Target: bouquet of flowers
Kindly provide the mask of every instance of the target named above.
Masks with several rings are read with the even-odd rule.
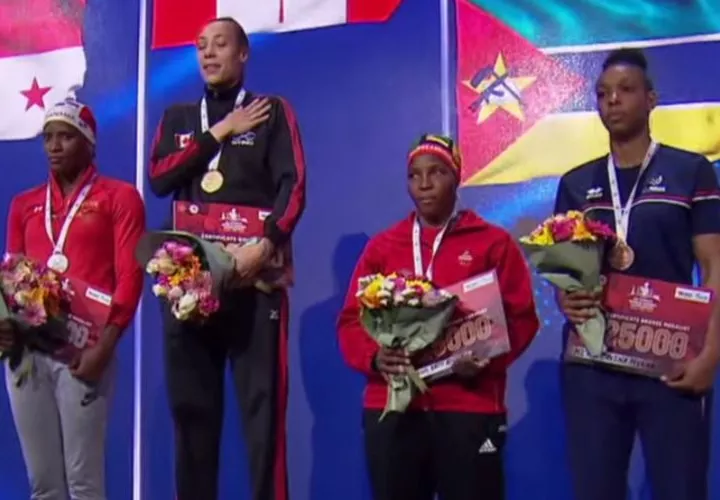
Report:
[[[396,274],[386,275],[376,274],[359,278],[357,297],[361,305],[361,321],[367,331],[380,346],[393,349],[404,349],[411,356],[429,346],[440,337],[453,314],[457,303],[457,297],[436,288],[428,280],[402,277]],[[428,388],[415,369],[410,367],[406,374],[395,374],[389,377],[388,398],[381,420],[388,412],[403,412],[407,408],[417,391],[425,392]]]
[[[232,256],[218,246],[200,239],[189,233],[173,231],[148,233],[142,238],[136,250],[136,258],[155,281],[152,288],[154,295],[168,301],[173,316],[181,321],[203,321],[217,311],[220,306],[219,298],[222,290],[232,278],[234,263]]]
[[[201,261],[190,245],[175,241],[167,241],[155,253],[146,266],[146,271],[156,278],[156,282],[152,288],[154,295],[168,300],[173,314],[176,318],[183,321],[193,317],[207,318],[219,309],[219,300],[212,295],[212,281],[209,270],[202,270]]]
[[[569,292],[580,290],[591,292],[598,292],[602,290],[601,274],[606,252],[611,245],[617,242],[617,237],[613,230],[604,223],[589,219],[580,211],[570,211],[565,214],[556,215],[547,219],[527,236],[520,238],[520,243],[527,253],[530,261],[542,277],[563,291]],[[592,356],[599,356],[604,351],[605,317],[599,309],[593,318],[580,325],[576,325],[577,332]]]
[[[6,255],[0,267],[0,286],[1,290],[0,309],[0,321],[8,321],[14,336],[13,348],[9,351],[0,353],[0,359],[7,359],[10,367],[16,376],[16,384],[20,385],[32,371],[32,359],[24,355],[30,350],[52,353],[66,345],[67,339],[62,334],[66,322],[69,297],[63,286],[60,276],[49,268],[20,255]]]

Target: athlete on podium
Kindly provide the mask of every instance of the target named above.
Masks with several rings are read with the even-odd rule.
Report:
[[[407,166],[407,188],[415,207],[413,214],[370,239],[357,263],[345,301],[337,321],[339,347],[347,364],[367,377],[363,406],[365,451],[373,500],[410,500],[440,498],[444,500],[503,500],[505,496],[504,452],[507,432],[506,389],[508,368],[528,347],[538,331],[539,323],[535,308],[530,274],[519,247],[505,230],[484,220],[475,211],[457,208],[462,164],[458,148],[450,137],[425,133],[410,151]],[[478,351],[451,361],[451,373],[429,383],[427,392],[418,395],[404,413],[390,413],[381,419],[388,396],[388,376],[405,373],[409,365],[422,369],[423,355],[413,356],[402,350],[382,347],[368,334],[360,320],[360,306],[356,296],[359,278],[377,273],[425,277],[439,287],[470,283],[471,278],[495,272],[498,291],[492,301],[485,297],[485,313],[492,303],[503,311],[509,348],[504,354],[488,359]],[[441,343],[465,343],[446,337]]]
[[[102,319],[95,324],[98,334],[75,344],[78,349],[70,360],[56,352],[32,351],[24,355],[31,357],[33,370],[28,380],[19,385],[7,363],[6,379],[11,407],[30,481],[32,499],[105,500],[105,435],[109,402],[114,381],[114,352],[123,332],[132,320],[141,295],[143,276],[134,256],[134,249],[145,230],[145,217],[142,199],[133,185],[101,174],[95,165],[96,122],[90,108],[72,99],[57,104],[47,111],[43,131],[43,144],[51,166],[48,182],[13,197],[8,217],[7,252],[24,256],[47,266],[75,284],[84,283],[86,293],[75,293],[69,309],[86,311],[99,305],[87,297],[100,299]],[[0,350],[12,347],[13,337],[9,323],[0,324]]]
[[[158,196],[172,195],[175,229],[182,229],[178,213],[189,214],[206,216],[205,226],[219,242],[232,242],[257,220],[262,220],[258,242],[231,248],[237,263],[237,282],[248,284],[226,292],[221,299],[221,310],[201,326],[175,320],[166,307],[164,314],[167,380],[176,444],[176,484],[178,500],[217,499],[218,471],[224,403],[223,392],[226,364],[230,364],[242,418],[254,500],[284,500],[287,496],[285,445],[285,419],[287,392],[287,295],[282,286],[258,289],[256,278],[287,244],[305,206],[305,162],[293,109],[282,99],[255,96],[244,87],[244,69],[249,53],[249,41],[242,27],[231,18],[220,18],[205,25],[197,40],[197,52],[201,73],[206,84],[202,98],[196,103],[171,106],[164,114],[153,143],[149,176],[151,189]]]
[[[607,271],[637,279],[641,297],[653,296],[650,290],[654,280],[686,286],[693,284],[693,268],[699,263],[704,286],[720,292],[720,191],[713,165],[703,156],[655,142],[650,133],[650,114],[658,99],[642,51],[622,48],[608,55],[596,86],[599,115],[610,136],[610,154],[577,167],[563,176],[558,187],[555,213],[578,210],[614,226],[621,242],[611,253]],[[563,365],[563,395],[571,474],[576,497],[585,500],[602,500],[626,497],[629,462],[636,433],[640,438],[650,482],[655,500],[706,500],[711,414],[711,391],[720,358],[720,339],[717,298],[702,352],[673,373],[667,373],[663,379],[570,362]],[[600,304],[600,297],[582,292],[560,293],[559,303],[568,320],[565,335],[574,335],[569,325],[586,321]],[[678,304],[662,302],[659,309],[672,310],[682,319]]]

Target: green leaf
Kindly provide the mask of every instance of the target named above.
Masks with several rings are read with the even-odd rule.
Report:
[[[4,320],[9,318],[11,315],[10,311],[4,298],[0,292],[0,320]]]
[[[573,277],[567,274],[557,273],[539,273],[541,277],[548,281],[557,287],[564,291],[571,291],[576,290],[584,288],[583,287],[582,283]]]
[[[554,275],[558,274],[571,275],[581,283],[581,288],[590,290],[599,285],[602,267],[604,260],[605,242],[600,241],[587,243],[571,242],[564,242],[549,246],[541,246],[520,244],[528,255],[528,259],[541,275],[547,274]]]
[[[604,341],[606,330],[606,319],[602,311],[596,309],[596,315],[592,318],[584,323],[575,326],[576,331],[590,355],[595,356],[602,354],[605,348]]]
[[[434,307],[412,307],[406,306],[384,309],[361,308],[360,320],[369,335],[381,346],[407,349],[411,355],[424,349],[433,343],[443,334],[445,327],[455,311],[458,299],[453,299]],[[415,369],[411,367],[406,374],[393,375],[390,379],[386,404],[381,420],[390,412],[404,412],[418,391],[425,392],[428,388]]]

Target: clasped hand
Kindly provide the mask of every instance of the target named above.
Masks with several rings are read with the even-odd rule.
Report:
[[[241,283],[247,282],[255,277],[263,268],[267,263],[271,257],[273,252],[273,247],[269,240],[263,239],[255,244],[238,245],[232,244],[228,245],[225,250],[232,255],[235,261],[235,281]]]
[[[381,347],[378,352],[375,358],[375,368],[387,379],[394,374],[405,374],[412,365],[410,357],[406,350]],[[481,360],[473,356],[460,358],[453,364],[452,369],[454,374],[464,379],[468,379],[476,377],[480,372],[489,362],[489,360]]]
[[[593,318],[596,314],[596,310],[601,307],[601,292],[592,292],[580,290],[569,292],[558,290],[558,297],[560,307],[567,320],[574,324],[581,324]]]
[[[14,344],[14,330],[11,321],[6,319],[0,321],[0,352],[6,352],[11,350]]]
[[[74,377],[87,383],[93,384],[100,381],[112,358],[113,354],[113,350],[99,342],[99,343],[82,351],[70,362],[68,366],[71,373]]]
[[[718,362],[703,354],[680,366],[677,370],[661,378],[669,387],[680,390],[701,394],[711,389],[714,383]]]

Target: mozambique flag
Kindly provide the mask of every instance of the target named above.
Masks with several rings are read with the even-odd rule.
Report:
[[[458,135],[464,162],[464,186],[517,183],[541,177],[556,177],[589,160],[608,153],[608,138],[595,110],[594,85],[603,60],[613,47],[606,45],[577,46],[554,49],[540,49],[507,25],[469,0],[457,0],[457,71]],[[654,138],[663,143],[703,154],[713,161],[720,160],[720,79],[714,78],[707,72],[720,73],[711,67],[698,67],[699,62],[713,60],[713,54],[720,54],[720,40],[711,38],[674,42],[643,43],[661,102],[652,114],[651,125]]]

